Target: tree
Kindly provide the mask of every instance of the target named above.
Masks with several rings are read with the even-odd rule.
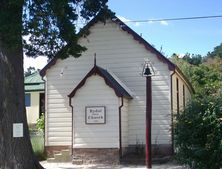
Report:
[[[216,46],[212,52],[208,52],[206,59],[207,58],[212,58],[217,57],[222,58],[222,42],[220,45]]]
[[[192,75],[191,80],[193,85],[196,90],[197,94],[202,95],[204,98],[205,96],[206,95],[211,95],[217,93],[217,92],[221,87],[222,83],[222,74],[218,71],[206,65],[202,64],[201,65],[193,68],[192,71]]]
[[[222,95],[218,93],[213,95],[201,97],[195,97],[190,104],[186,107],[184,111],[179,114],[175,127],[175,145],[177,148],[177,159],[184,164],[188,164],[192,169],[219,169],[222,165],[222,130]]]
[[[38,70],[36,70],[35,67],[31,67],[31,66],[26,69],[28,70],[24,72],[25,77],[30,75],[36,71],[40,71]]]
[[[86,48],[77,44],[80,35],[76,30],[76,25],[79,18],[81,18],[88,21],[99,12],[103,13],[102,18],[108,17],[111,13],[107,8],[107,0],[24,0],[1,0],[0,3],[0,97],[0,169],[35,169],[42,168],[34,156],[30,141],[24,103],[24,86],[23,63],[23,48],[27,56],[37,57],[39,55],[45,55],[51,58],[58,56],[65,58],[71,55],[75,57],[80,56],[82,51],[86,50]],[[13,123],[23,123],[24,137],[20,138],[12,138]],[[28,37],[28,41],[22,40],[22,35]],[[84,34],[89,33],[86,31],[80,31]]]
[[[222,84],[222,60],[219,56],[219,46],[214,49],[214,51],[209,53],[213,54],[209,57],[205,57],[200,63],[194,62],[189,55],[183,58],[179,58],[176,54],[172,56],[172,60],[182,71],[189,79],[193,86],[196,94],[193,97],[191,102],[186,106],[185,110],[181,112],[177,118],[175,126],[175,135],[176,156],[178,160],[184,164],[188,164],[191,168],[196,169],[219,169],[222,165],[221,161],[222,157],[222,133],[221,135],[222,127],[222,92],[221,88]]]
[[[195,65],[191,65],[188,61],[182,58],[178,58],[180,57],[176,54],[173,54],[171,57],[171,61],[177,65],[185,75],[187,77],[191,77],[192,75],[192,70],[194,66],[195,68]]]
[[[200,64],[191,64],[191,61],[188,61],[188,59],[180,58],[176,56],[178,55],[172,55],[171,59],[181,70],[190,81],[195,90],[196,94],[204,96],[207,95],[217,93],[217,92],[221,87],[222,83],[222,79],[221,64],[222,60],[218,58],[216,61],[216,58],[212,59],[211,58],[204,62]]]
[[[192,54],[186,53],[186,54],[182,59],[193,65],[198,65],[202,63],[202,56],[198,54],[196,55],[197,54]]]
[[[216,57],[212,57],[214,58],[207,58],[203,64],[216,70],[222,73],[222,58]]]

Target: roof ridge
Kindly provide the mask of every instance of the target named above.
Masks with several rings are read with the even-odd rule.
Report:
[[[140,36],[133,30],[122,21],[115,15],[111,16],[110,15],[110,20],[114,23],[120,25],[120,26],[122,29],[122,30],[127,32],[133,36],[135,40],[136,40],[143,44],[145,48],[149,51],[153,53],[157,56],[157,58],[161,60],[167,64],[169,68],[169,70],[175,70],[175,64],[174,64],[167,58],[155,48],[151,45],[143,38]],[[90,22],[81,29],[79,33],[78,33],[80,37],[82,37],[86,31],[88,29],[92,26],[99,21],[100,17],[98,16],[102,14],[100,13],[93,18],[92,18]],[[58,57],[55,57],[51,60],[50,60],[48,64],[40,71],[40,75],[43,76],[46,74],[47,69],[49,69],[52,65],[56,64]]]
[[[40,72],[38,70],[36,71],[25,77],[25,78],[28,77],[34,76],[36,74]]]
[[[43,83],[45,82],[41,79],[40,72],[38,71],[37,71],[33,72],[33,73],[29,75],[24,78],[24,83],[27,84],[32,84],[33,83],[34,84],[39,83]]]

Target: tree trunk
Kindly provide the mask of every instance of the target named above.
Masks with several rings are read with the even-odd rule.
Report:
[[[38,169],[42,168],[34,155],[31,144],[29,134],[27,122],[26,117],[24,101],[24,86],[23,63],[23,55],[21,34],[22,20],[22,7],[23,3],[21,0],[15,1],[5,0],[1,0],[0,5],[0,14],[5,14],[6,20],[5,18],[7,29],[11,34],[8,38],[0,31],[0,169]],[[20,138],[13,138],[13,123],[23,123],[24,136]],[[13,3],[19,3],[13,6]]]

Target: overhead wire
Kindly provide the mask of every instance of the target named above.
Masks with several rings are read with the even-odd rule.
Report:
[[[153,22],[168,21],[177,21],[186,20],[190,20],[205,19],[220,18],[222,18],[222,15],[210,15],[208,16],[200,16],[186,17],[170,18],[155,19],[139,20],[131,20],[123,21],[126,23],[135,22],[139,23],[137,22]]]
[[[169,21],[175,21],[190,20],[207,19],[222,18],[222,15],[208,15],[206,16],[198,16],[186,17],[182,17],[168,18],[156,19],[152,19],[136,20],[123,20],[121,21],[127,24],[128,23],[138,23],[153,22]],[[88,23],[81,20],[80,22],[80,20],[75,23],[82,25],[77,28],[79,29],[83,27],[83,26],[87,24]]]

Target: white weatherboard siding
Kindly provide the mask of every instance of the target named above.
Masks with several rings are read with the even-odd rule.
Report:
[[[171,112],[170,89],[170,72],[167,65],[159,60],[158,60],[156,56],[145,49],[143,45],[138,42],[130,35],[126,32],[121,30],[115,23],[98,23],[90,28],[90,35],[80,40],[80,44],[86,46],[88,50],[82,54],[82,56],[78,58],[70,58],[63,60],[58,60],[55,65],[50,68],[46,73],[47,79],[47,120],[48,141],[47,141],[46,145],[71,145],[71,109],[70,109],[67,95],[72,91],[93,66],[93,62],[94,52],[97,56],[97,65],[110,70],[134,93],[133,99],[128,102],[128,145],[136,144],[138,141],[145,144],[145,83],[146,85],[145,78],[141,76],[144,58],[148,58],[152,62],[156,75],[152,79],[153,118],[152,131],[152,142],[160,144],[171,144],[171,134],[170,130],[171,120],[170,116]]]
[[[103,78],[97,75],[98,76],[92,76],[88,78],[84,86],[79,89],[76,94],[72,99],[72,104],[74,108],[74,143],[73,147],[76,148],[119,148],[119,113],[118,106],[119,108],[118,98],[115,94],[114,90],[108,86],[106,84]],[[85,124],[85,106],[105,106],[106,112],[106,124]]]
[[[26,111],[27,119],[28,124],[36,124],[37,122],[38,117],[39,119],[39,113],[40,97],[39,99],[40,95],[40,92],[27,92],[25,93],[30,93],[30,106],[28,107],[26,107]]]
[[[177,73],[173,74],[172,79],[172,83],[173,97],[172,95],[173,99],[173,113],[176,114],[177,112],[177,101],[178,103],[177,96],[177,92],[176,79],[178,79],[179,95],[179,111],[184,109],[183,100],[184,98],[185,100],[185,104],[186,106],[189,101],[190,101],[191,97],[191,90],[190,92],[185,82],[181,76],[179,76]],[[183,99],[183,87],[184,85],[185,92],[185,96]]]

